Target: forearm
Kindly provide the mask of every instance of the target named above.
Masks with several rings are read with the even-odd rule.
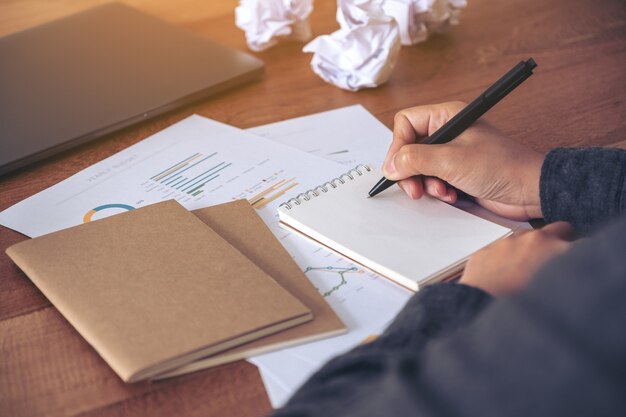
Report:
[[[403,357],[414,358],[431,342],[450,333],[474,319],[489,303],[491,298],[487,293],[475,288],[459,284],[442,284],[424,288],[416,294],[384,333],[376,340],[332,360],[311,378],[294,396],[287,406],[276,413],[275,417],[295,415],[302,416],[319,416],[342,415],[346,410],[351,408],[351,403],[365,396],[374,395],[378,398],[392,398],[397,394],[393,392],[395,387],[385,382],[398,377],[398,360]]]
[[[540,186],[541,207],[546,222],[569,221],[580,233],[585,233],[598,224],[626,211],[626,151],[618,148],[558,148],[548,153],[542,167]]]

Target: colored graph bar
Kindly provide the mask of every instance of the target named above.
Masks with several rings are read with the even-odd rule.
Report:
[[[178,175],[171,177],[172,178],[168,181],[163,183],[166,185],[168,185],[173,182],[177,180],[181,177],[181,175]]]
[[[218,177],[219,177],[219,175],[215,175],[215,176],[208,179],[204,182],[186,193],[191,194],[192,194],[198,190],[203,187],[209,182],[213,180]]]
[[[183,177],[181,180],[171,185],[171,187],[175,187],[183,182],[187,180],[187,177]]]
[[[204,186],[206,184],[204,183],[200,184],[199,185],[186,193],[191,194],[192,194],[197,190]]]
[[[151,179],[153,179],[168,171],[174,167],[175,167],[185,162],[194,157],[199,155],[199,153],[197,153],[179,162],[174,165],[169,167],[157,174],[150,178]]]
[[[293,188],[300,184],[294,183],[280,192],[276,194],[275,194],[268,198],[263,198],[255,203],[250,205],[252,205],[255,209],[260,209],[266,205],[267,204],[282,196],[288,191]]]
[[[177,173],[177,174],[181,174],[186,171],[205,161],[210,158],[218,154],[215,151],[214,153],[202,159],[187,167],[182,166],[179,168],[185,168],[179,171],[178,169],[176,172],[171,172],[165,176],[170,175]]]
[[[192,161],[202,155],[198,154],[197,154],[193,156],[180,163],[179,164],[172,167],[168,170],[153,178],[154,181],[159,181],[163,179],[169,175],[174,173],[188,165],[190,161]]]
[[[279,182],[252,197],[248,199],[251,203],[252,204],[258,200],[262,199],[265,195],[270,193],[276,189],[279,185],[285,182],[285,180],[280,180]]]
[[[295,177],[288,180],[281,180],[269,187],[248,199],[250,203],[255,209],[259,209],[263,207],[269,203],[282,196],[288,191],[293,188],[300,184],[295,181]]]
[[[277,190],[283,183],[287,183],[292,182],[296,178],[292,178],[288,180],[281,180],[269,187],[257,194],[247,199],[253,205],[257,200],[261,200],[265,195]]]
[[[187,187],[182,189],[181,191],[185,192],[199,183],[205,180],[206,176],[205,177],[188,186]],[[232,165],[233,164],[229,163],[216,170],[213,170],[208,176],[213,175]],[[223,164],[224,163],[218,165],[218,166]],[[184,183],[183,186],[185,185]]]
[[[194,183],[194,181],[198,180],[198,179],[202,180],[201,177],[205,177],[203,176],[210,175],[211,171],[212,171],[217,168],[224,164],[224,162],[222,162],[205,171],[193,178],[182,184],[177,188],[179,189]],[[185,192],[185,189],[181,190]]]

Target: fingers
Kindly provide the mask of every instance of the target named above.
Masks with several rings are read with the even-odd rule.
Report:
[[[429,145],[414,144],[403,146],[396,154],[392,156],[387,164],[383,169],[383,173],[385,177],[391,180],[400,180],[418,175],[424,175],[438,177],[445,181],[448,179],[448,171],[450,167],[457,165],[457,156],[454,147],[448,144],[438,145]]]
[[[419,106],[404,110],[396,114],[394,121],[394,125],[393,140],[383,165],[383,173],[386,173],[393,161],[393,157],[403,146],[416,143],[417,139],[421,137],[425,137],[433,133],[446,122],[464,107],[464,103],[458,102],[450,102],[441,104],[433,105]]]
[[[399,187],[412,199],[418,199],[422,197],[424,193],[424,189],[423,184],[421,177],[411,177],[398,182]]]
[[[456,189],[437,178],[431,177],[420,177],[411,177],[398,182],[399,187],[412,199],[419,199],[425,194],[427,194],[448,203],[455,203],[458,197]]]
[[[494,295],[504,295],[518,292],[527,286],[536,276],[536,272],[550,260],[568,250],[571,244],[552,235],[553,232],[559,233],[568,229],[560,225],[549,227],[548,231],[538,230],[528,231],[506,239],[500,240],[482,249],[472,256],[468,262],[460,282],[469,285],[480,288]]]
[[[386,161],[398,151],[404,145],[416,143],[417,137],[417,132],[407,117],[405,113],[400,112],[395,115],[394,122],[393,139],[386,157]]]
[[[424,188],[426,193],[436,198],[448,203],[452,203],[456,202],[457,197],[457,193],[455,189],[447,184],[443,181],[437,178],[433,177],[424,177]]]
[[[413,127],[418,137],[425,137],[431,135],[465,107],[467,104],[459,101],[453,101],[439,104],[418,106],[401,111],[400,114],[404,115]]]

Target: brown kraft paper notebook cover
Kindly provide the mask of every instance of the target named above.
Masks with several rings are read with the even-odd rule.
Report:
[[[249,357],[263,353],[343,333],[346,331],[346,327],[308,279],[246,200],[240,200],[193,211],[196,216],[274,279],[284,288],[310,308],[315,318],[311,321],[222,352],[213,356],[201,359],[160,375],[156,379],[169,377],[195,371]]]
[[[7,249],[7,253],[124,381],[132,382],[147,378],[198,359],[307,321],[312,318],[311,311],[264,272],[195,216],[174,201],[168,201],[53,233],[17,244]]]

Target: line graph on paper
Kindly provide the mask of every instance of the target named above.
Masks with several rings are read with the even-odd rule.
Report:
[[[362,274],[365,272],[355,267],[346,267],[324,266],[322,267],[309,267],[305,268],[304,273],[310,275],[311,272],[317,272],[317,279],[313,280],[316,287],[320,293],[325,298],[340,290],[348,284],[349,274]]]

